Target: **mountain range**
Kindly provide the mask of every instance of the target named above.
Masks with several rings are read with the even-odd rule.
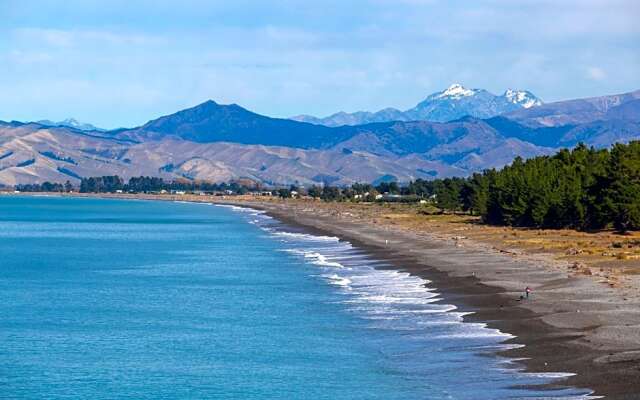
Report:
[[[69,118],[57,122],[49,120],[40,120],[35,123],[45,126],[54,127],[67,127],[76,129],[84,131],[105,131],[105,129],[98,128],[91,124],[87,123],[80,122],[73,118]]]
[[[495,95],[483,89],[468,89],[460,84],[453,84],[445,90],[431,94],[424,100],[411,109],[403,111],[393,108],[386,108],[377,112],[360,111],[353,113],[339,112],[323,118],[319,118],[307,115],[300,115],[290,118],[298,121],[333,127],[347,125],[359,125],[379,122],[424,120],[436,122],[446,122],[469,116],[480,118],[489,118],[512,111],[529,108],[541,105],[542,101],[529,91],[508,89],[501,95]]]
[[[194,107],[152,120],[139,127],[107,131],[78,129],[62,126],[49,126],[37,123],[0,122],[0,184],[10,185],[48,181],[63,182],[67,180],[77,183],[80,177],[104,175],[119,175],[125,178],[142,175],[157,176],[167,179],[196,179],[220,182],[243,178],[275,185],[295,183],[305,185],[322,183],[343,184],[397,180],[403,182],[415,179],[466,175],[474,171],[506,165],[516,156],[529,157],[553,153],[562,147],[571,147],[580,142],[599,147],[640,138],[640,90],[624,94],[558,102],[518,108],[496,116],[481,118],[467,115],[448,122],[422,120],[381,122],[350,126],[329,127],[286,119],[272,118],[251,112],[235,104],[222,105],[210,100]]]

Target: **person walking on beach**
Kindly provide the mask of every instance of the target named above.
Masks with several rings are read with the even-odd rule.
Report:
[[[531,288],[527,286],[525,289],[525,293],[527,300],[529,297],[529,295],[532,290]]]

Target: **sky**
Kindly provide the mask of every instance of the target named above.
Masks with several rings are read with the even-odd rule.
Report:
[[[222,104],[235,103],[258,113],[279,117],[306,114],[322,116],[338,111],[376,110],[387,107],[409,109],[430,94],[456,83],[501,94],[507,88],[530,90],[546,102],[640,90],[640,0],[389,0],[351,1],[236,0],[232,1],[94,0],[0,0],[0,120],[32,121],[42,119],[59,120],[70,117],[105,128],[131,127],[211,99]]]

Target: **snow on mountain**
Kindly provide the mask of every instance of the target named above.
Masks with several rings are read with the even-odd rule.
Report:
[[[536,106],[542,105],[542,101],[530,92],[525,90],[519,90],[507,89],[503,95],[506,99],[510,101],[511,103],[520,105],[526,109]]]
[[[473,96],[476,92],[476,90],[464,88],[461,84],[455,83],[450,86],[445,90],[439,93],[430,96],[428,97],[441,98],[449,98],[458,99],[462,97]]]
[[[14,121],[7,123],[0,121],[0,155],[3,167],[0,171],[0,186],[21,183],[79,181],[79,177],[118,175],[126,179],[133,176],[155,176],[167,179],[190,179],[217,182],[246,178],[272,185],[350,184],[354,182],[372,182],[392,176],[400,182],[437,177],[460,176],[509,163],[515,156],[530,157],[551,153],[584,142],[587,146],[606,147],[614,143],[640,139],[640,90],[622,94],[550,103],[525,109],[529,96],[514,91],[497,96],[481,89],[473,89],[474,95],[425,100],[417,110],[441,118],[461,108],[486,113],[501,107],[513,108],[517,111],[486,119],[467,117],[444,123],[423,121],[389,122],[332,128],[270,117],[254,113],[235,104],[223,105],[211,101],[155,119],[137,128],[112,130],[104,134],[86,134],[74,128],[42,129],[42,125]],[[387,110],[390,114],[403,111]]]
[[[40,120],[35,122],[39,124],[51,127],[67,127],[76,129],[84,131],[105,131],[104,129],[98,128],[91,124],[87,123],[83,123],[73,118],[68,118],[61,121],[56,122],[49,120]]]
[[[353,113],[339,112],[324,118],[318,118],[306,115],[292,117],[293,120],[327,126],[358,125],[381,122],[422,120],[436,122],[447,122],[467,116],[478,118],[490,118],[502,114],[541,105],[542,101],[529,91],[508,89],[501,95],[495,95],[484,89],[469,89],[458,83],[454,83],[444,90],[431,94],[413,108],[405,111],[389,108],[375,112],[360,111]]]

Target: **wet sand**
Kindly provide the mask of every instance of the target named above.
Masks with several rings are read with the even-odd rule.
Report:
[[[377,257],[388,261],[399,268],[431,280],[447,300],[474,314],[464,319],[485,323],[516,336],[512,341],[526,346],[504,352],[507,357],[526,358],[523,362],[529,372],[571,372],[577,375],[557,383],[591,389],[608,399],[640,399],[640,299],[624,297],[620,291],[602,284],[587,276],[577,276],[554,264],[545,265],[472,246],[461,247],[456,241],[447,241],[390,226],[383,226],[341,218],[319,211],[308,204],[292,202],[253,202],[241,201],[234,204],[263,210],[284,223],[304,228],[315,233],[337,236],[365,249]],[[531,297],[523,301],[518,300],[528,285],[533,289]]]

